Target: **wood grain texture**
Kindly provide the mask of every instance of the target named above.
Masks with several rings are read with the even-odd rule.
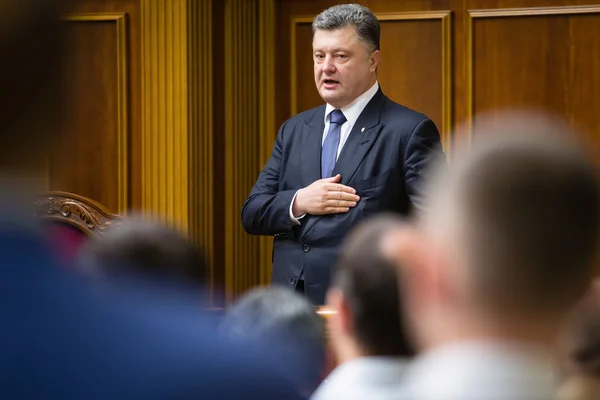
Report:
[[[192,1],[188,3],[187,11],[188,61],[188,110],[187,108],[189,151],[189,181],[188,186],[189,216],[188,227],[190,239],[198,245],[205,251],[209,265],[209,274],[208,279],[211,283],[211,301],[214,301],[215,275],[213,225],[215,220],[213,198],[214,185],[213,160],[214,147],[213,136],[213,61],[211,56],[213,51],[212,1],[205,0],[201,2]]]
[[[122,13],[83,13],[64,16],[72,43],[68,61],[70,84],[66,94],[73,112],[63,125],[64,135],[60,144],[61,156],[51,157],[49,187],[53,190],[70,191],[95,200],[116,212],[125,213],[128,207],[128,166],[129,162],[128,143],[128,79],[126,35],[126,15]]]
[[[224,13],[225,41],[224,47],[225,71],[224,122],[225,126],[224,151],[225,189],[224,210],[225,234],[224,243],[225,285],[226,299],[228,303],[244,291],[261,283],[266,284],[270,279],[270,246],[264,238],[247,235],[240,224],[240,210],[256,179],[257,173],[265,163],[271,151],[272,139],[275,135],[273,123],[274,115],[274,67],[272,59],[273,49],[273,24],[274,6],[271,0],[226,0]]]
[[[467,118],[480,112],[505,108],[526,108],[544,110],[562,116],[584,131],[598,142],[600,138],[598,130],[600,123],[600,97],[600,53],[600,6],[575,7],[530,8],[470,11],[469,60],[469,113]]]
[[[125,41],[125,60],[126,76],[125,107],[127,113],[124,117],[128,140],[126,154],[126,194],[118,194],[118,179],[111,170],[117,167],[118,161],[113,156],[114,150],[109,150],[103,143],[115,137],[114,127],[118,126],[119,114],[114,112],[114,108],[103,100],[102,94],[97,98],[99,88],[97,80],[104,81],[115,68],[115,53],[99,58],[93,43],[82,47],[76,43],[90,39],[78,35],[77,27],[82,27],[79,22],[67,21],[73,28],[74,54],[70,56],[72,60],[82,64],[70,64],[74,73],[66,91],[71,102],[69,106],[69,126],[77,120],[79,125],[78,131],[72,132],[78,136],[68,140],[67,148],[74,150],[78,146],[97,155],[87,159],[78,158],[76,163],[70,157],[54,158],[54,166],[60,168],[60,174],[64,181],[59,187],[73,193],[84,194],[109,207],[112,212],[120,212],[118,203],[120,195],[122,206],[128,209],[138,209],[141,205],[141,120],[140,116],[141,104],[140,31],[141,27],[140,0],[79,0],[70,3],[69,14],[125,14],[125,33],[122,37]],[[99,126],[96,122],[99,115],[106,115]],[[98,114],[89,115],[92,108],[99,108]],[[113,47],[117,44],[111,40],[106,43]],[[103,44],[99,43],[98,51],[103,51]],[[106,166],[110,159],[111,167]],[[116,93],[108,92],[110,97]],[[110,146],[117,146],[116,141]],[[91,71],[97,72],[93,77]],[[104,26],[109,27],[107,21]],[[52,189],[59,189],[56,185]]]
[[[188,107],[187,25],[186,2],[182,0],[173,1],[159,0],[142,0],[142,168],[142,208],[145,213],[154,215],[175,226],[187,233],[189,212],[188,183]]]

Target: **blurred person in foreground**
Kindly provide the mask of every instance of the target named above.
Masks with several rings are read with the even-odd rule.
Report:
[[[287,386],[272,378],[276,372],[258,358],[248,349],[219,345],[215,337],[209,336],[206,323],[198,317],[197,306],[187,295],[163,297],[157,294],[140,296],[120,290],[93,290],[86,282],[61,270],[42,236],[41,229],[31,220],[33,195],[39,188],[35,184],[49,155],[46,150],[59,134],[60,116],[65,111],[63,87],[66,83],[63,65],[67,44],[60,19],[62,2],[58,0],[2,0],[0,6],[0,89],[0,291],[0,398],[120,399],[195,398],[211,399],[236,398],[279,399],[296,397]]]
[[[589,400],[600,399],[600,280],[596,280],[586,295],[569,314],[561,335],[561,348],[564,359],[563,380],[559,393],[558,400]]]
[[[206,259],[201,249],[192,243],[179,232],[156,220],[144,219],[140,216],[129,217],[118,226],[110,230],[100,239],[86,242],[80,251],[76,260],[77,268],[83,270],[90,275],[109,280],[123,278],[149,277],[156,281],[163,282],[168,281],[201,289],[205,289],[207,269]]]
[[[308,398],[323,378],[326,358],[324,339],[324,321],[317,314],[312,304],[300,295],[285,288],[274,286],[255,289],[246,294],[228,310],[220,327],[220,336],[228,342],[251,347],[259,346],[265,349],[265,353],[272,357],[278,367],[295,387],[302,398]]]
[[[421,400],[552,399],[557,393],[556,336],[567,312],[587,288],[592,277],[598,237],[599,185],[595,167],[576,141],[573,131],[563,122],[552,118],[525,112],[513,112],[494,118],[476,118],[471,150],[456,150],[451,169],[442,169],[430,183],[428,213],[422,214],[417,228],[410,239],[397,243],[406,267],[402,281],[410,324],[422,352],[407,371],[405,388],[409,398]]]
[[[404,229],[405,225],[399,216],[386,213],[363,222],[350,234],[342,248],[340,258],[334,271],[334,280],[328,295],[328,307],[337,312],[330,317],[331,342],[338,365],[331,373],[312,396],[313,400],[356,399],[394,399],[398,396],[399,385],[413,351],[406,339],[400,305],[400,297],[395,259],[395,243],[391,240]]]

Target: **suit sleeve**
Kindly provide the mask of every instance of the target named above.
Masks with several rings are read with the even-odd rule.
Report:
[[[431,166],[441,161],[445,163],[445,155],[443,151],[439,133],[434,123],[429,119],[424,119],[414,128],[408,140],[404,156],[404,175],[406,192],[414,209],[418,211],[422,211],[423,201],[423,185],[426,173]]]
[[[247,233],[257,235],[274,235],[279,233],[292,231],[293,226],[290,216],[290,206],[297,190],[291,190],[279,191],[279,184],[283,151],[284,147],[283,138],[289,120],[285,122],[279,130],[271,156],[262,170],[249,196],[243,205],[241,214],[242,224]]]

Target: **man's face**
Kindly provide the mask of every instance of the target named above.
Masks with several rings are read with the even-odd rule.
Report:
[[[370,52],[367,44],[360,40],[354,27],[346,27],[335,30],[317,30],[313,37],[313,50],[314,70],[316,87],[323,100],[335,107],[340,108],[349,104],[371,87],[376,81],[376,69],[379,62],[379,51]]]

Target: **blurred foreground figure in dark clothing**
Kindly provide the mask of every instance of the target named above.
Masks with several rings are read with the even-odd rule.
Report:
[[[46,161],[48,144],[57,136],[62,104],[63,67],[65,43],[61,30],[59,0],[1,0],[0,8],[0,185],[0,398],[87,399],[178,399],[182,398],[209,399],[275,399],[296,398],[291,389],[276,378],[273,370],[248,349],[219,345],[207,323],[199,316],[197,303],[185,293],[172,290],[167,300],[159,291],[147,289],[140,281],[134,292],[89,286],[82,280],[64,274],[45,245],[39,229],[29,217],[30,194],[39,190],[35,183]]]

